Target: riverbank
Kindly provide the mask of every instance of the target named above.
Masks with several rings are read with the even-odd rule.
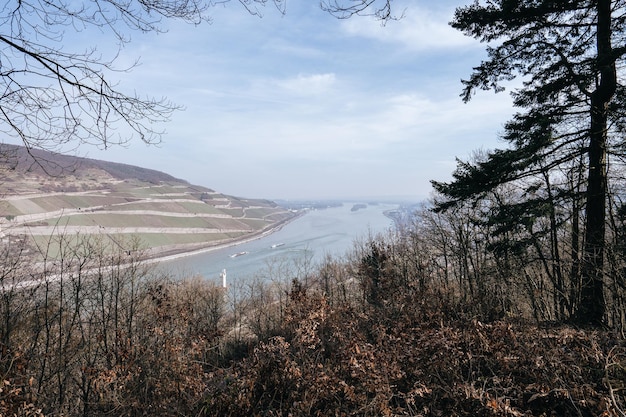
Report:
[[[174,245],[177,247],[146,249],[138,260],[145,264],[157,264],[161,262],[171,261],[187,257],[210,252],[239,245],[266,237],[280,230],[287,224],[303,216],[307,211],[301,211],[296,213],[288,219],[284,219],[269,227],[244,237],[236,238],[221,243],[211,242],[207,242],[204,247],[199,248],[196,244],[190,245]],[[43,282],[51,283],[56,282],[60,279],[60,275],[56,274],[52,274],[44,278],[30,279],[5,285],[0,285],[0,294],[9,290],[21,290],[30,288],[39,285]],[[35,264],[35,268],[40,268],[43,274],[43,263]],[[96,271],[96,269],[84,271],[88,275]],[[112,264],[107,268],[113,268]],[[130,265],[130,264],[119,265],[121,266]]]
[[[309,210],[306,215],[302,216],[268,236],[230,248],[212,251],[195,256],[190,256],[183,259],[162,262],[160,266],[175,273],[197,275],[217,280],[225,268],[231,281],[266,274],[294,274],[288,270],[312,269],[326,262],[329,258],[340,259],[353,256],[363,243],[381,233],[386,233],[393,224],[391,220],[382,213],[396,206],[389,204],[373,205],[367,209],[351,211],[351,203],[338,207],[334,207],[321,210]],[[244,256],[232,256],[242,252],[246,252]]]
[[[248,235],[216,242],[210,242],[187,244],[181,244],[147,249],[142,257],[142,261],[148,263],[153,263],[166,262],[219,250],[240,245],[266,237],[280,230],[287,224],[299,218],[307,213],[304,209],[297,212],[292,216],[266,228]]]

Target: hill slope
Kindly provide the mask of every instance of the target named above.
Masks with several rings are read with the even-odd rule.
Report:
[[[293,213],[265,200],[253,200],[225,195],[205,187],[192,185],[185,181],[158,171],[122,164],[53,154],[43,151],[36,151],[30,154],[20,147],[3,145],[3,154],[9,156],[0,161],[2,184],[0,191],[0,228],[3,243],[17,247],[18,242],[26,243],[27,250],[40,257],[57,258],[61,249],[59,235],[65,242],[88,236],[99,236],[106,243],[124,250],[133,250],[138,239],[148,258],[207,248],[253,237],[268,231],[293,217]]]

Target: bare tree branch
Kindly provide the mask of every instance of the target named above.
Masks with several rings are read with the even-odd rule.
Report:
[[[68,145],[77,146],[88,144],[103,148],[125,144],[135,137],[148,144],[160,143],[164,131],[158,124],[168,121],[174,112],[181,108],[165,99],[145,98],[134,92],[124,91],[114,80],[116,74],[132,70],[136,63],[127,68],[116,68],[116,62],[120,48],[130,41],[130,32],[163,32],[163,19],[178,19],[191,24],[210,22],[209,9],[217,3],[209,0],[105,0],[83,1],[12,0],[0,7],[0,133],[7,136],[18,137],[28,149],[66,150]],[[118,49],[112,58],[104,58],[96,48],[79,51],[67,50],[67,41],[72,36],[79,36],[93,29],[113,39]],[[239,0],[248,12],[261,16],[260,9],[270,1],[284,14],[285,0]]]

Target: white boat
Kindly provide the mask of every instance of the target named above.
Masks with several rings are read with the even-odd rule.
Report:
[[[233,258],[245,255],[249,252],[244,251],[242,252],[240,252],[230,255],[231,258]]]
[[[279,244],[274,244],[270,247],[272,248],[276,248],[284,245],[284,243],[277,243]]]

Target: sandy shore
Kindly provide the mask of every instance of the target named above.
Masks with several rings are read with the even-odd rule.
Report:
[[[204,244],[186,244],[167,247],[153,248],[146,250],[143,259],[140,260],[141,263],[154,264],[165,261],[168,261],[208,252],[235,246],[265,237],[277,231],[290,222],[297,219],[307,212],[298,212],[294,216],[279,222],[272,226],[250,235],[238,238],[230,239],[221,243],[212,242]],[[0,286],[0,293],[10,290],[17,289],[27,289],[41,284],[44,279],[32,279],[19,282],[8,285]],[[46,276],[45,281],[49,283],[55,282],[61,277],[56,275]],[[85,273],[89,274],[89,270]]]
[[[151,248],[146,250],[145,258],[142,262],[151,263],[156,263],[174,260],[186,257],[214,251],[236,246],[266,237],[278,231],[287,224],[297,219],[307,212],[301,211],[291,217],[281,221],[270,227],[246,236],[230,239],[226,241],[175,245],[163,247]]]

